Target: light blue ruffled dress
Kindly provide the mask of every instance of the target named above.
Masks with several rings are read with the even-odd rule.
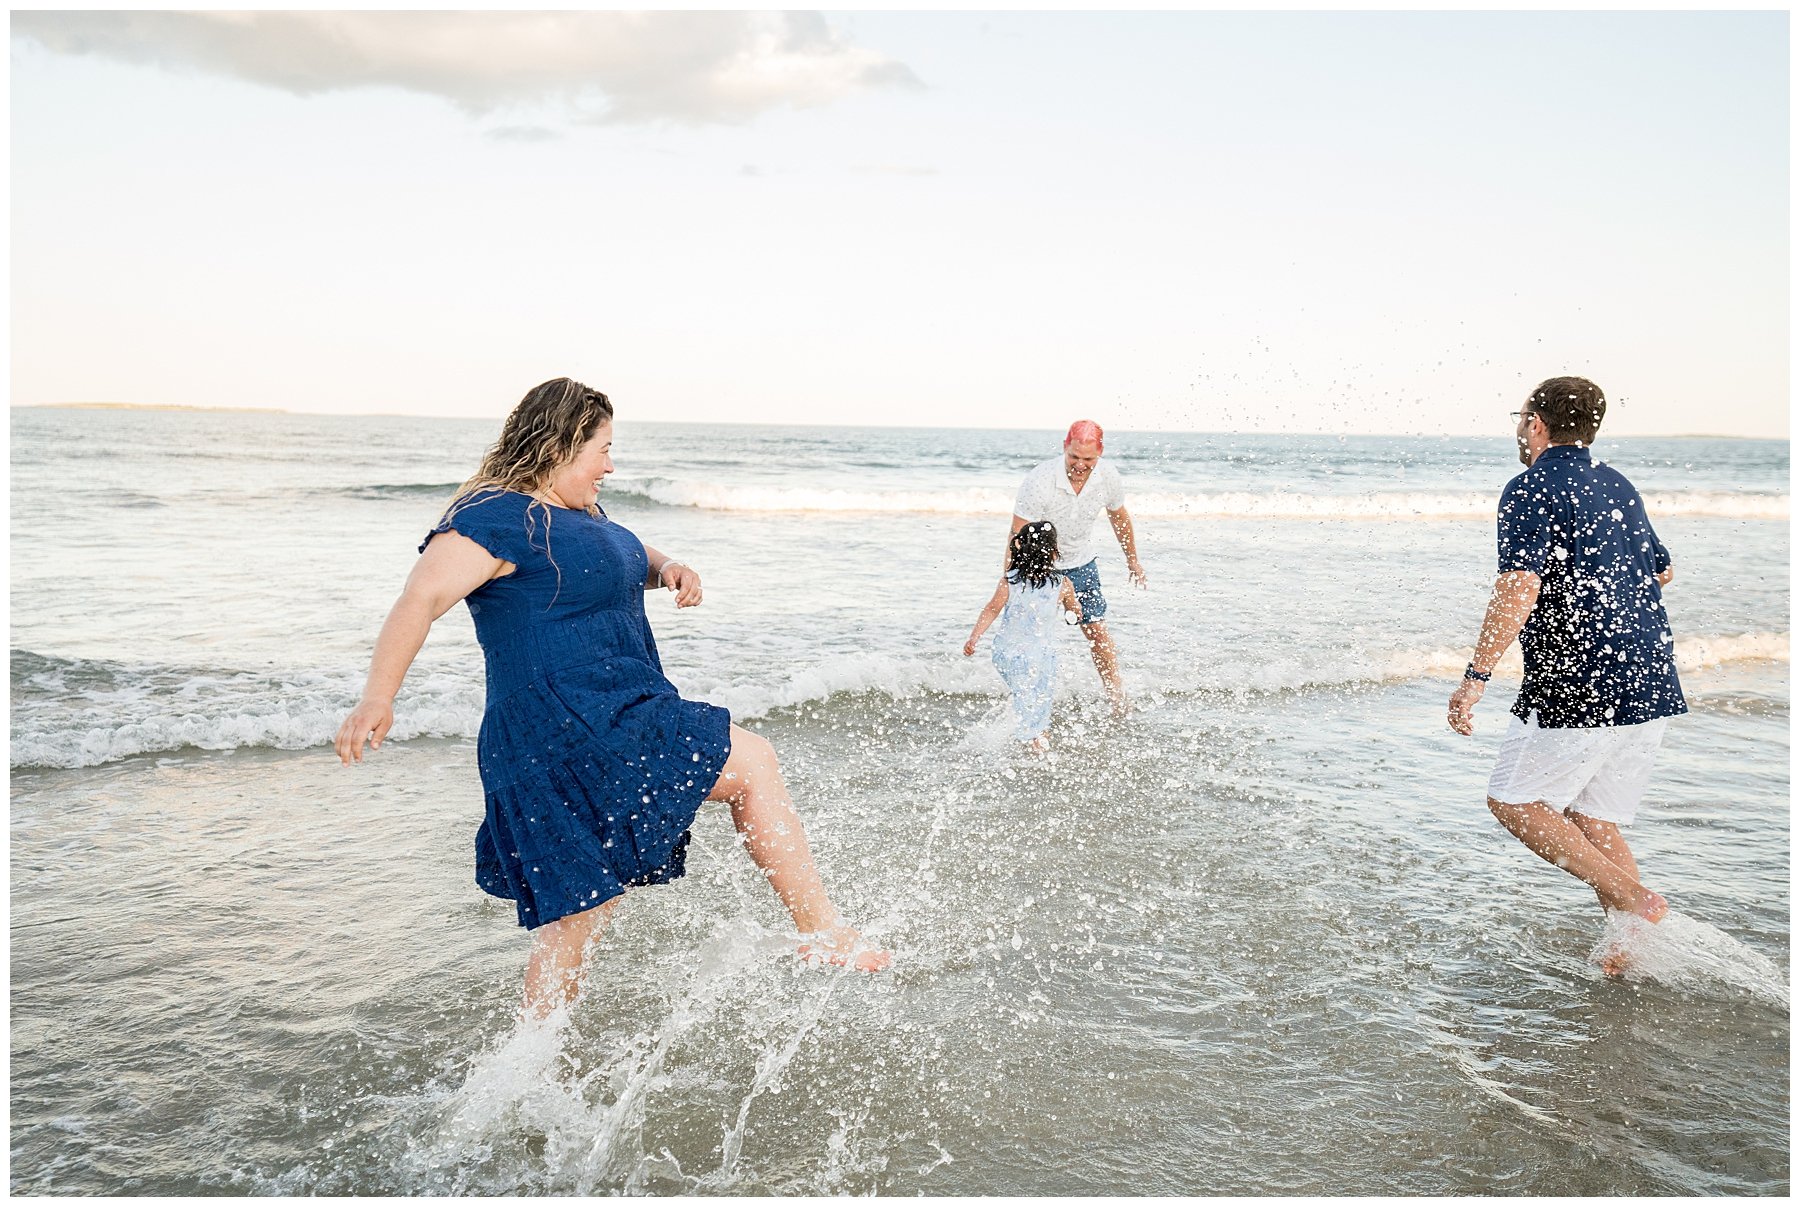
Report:
[[[1011,705],[1016,720],[1015,737],[1021,741],[1031,741],[1047,733],[1050,722],[1056,674],[1056,660],[1053,642],[1061,618],[1060,577],[1054,577],[1044,585],[1036,588],[1019,581],[1009,581],[1007,601],[994,629],[992,660],[1011,694]]]

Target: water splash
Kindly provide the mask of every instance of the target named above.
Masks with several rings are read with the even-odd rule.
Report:
[[[453,1147],[465,1148],[530,1117],[544,1114],[548,1104],[553,1115],[562,1091],[555,1073],[568,1025],[567,1011],[560,1011],[546,1019],[521,1018],[513,1031],[503,1036],[473,1063],[463,1085],[449,1100],[442,1133]],[[553,1102],[542,1101],[547,1094]]]
[[[1610,912],[1601,938],[1589,957],[1595,964],[1619,955],[1624,958],[1623,978],[1631,982],[1651,981],[1668,986],[1714,992],[1732,988],[1785,1011],[1789,1005],[1788,978],[1767,958],[1714,926],[1671,910],[1659,923],[1650,923],[1635,915]]]
[[[482,1192],[468,1181],[497,1154],[519,1155],[522,1147],[553,1188],[584,1195],[622,1189],[627,1193],[689,1189],[692,1182],[670,1151],[646,1152],[644,1129],[652,1098],[672,1083],[665,1067],[672,1050],[707,1030],[729,998],[729,988],[755,963],[792,950],[792,943],[743,918],[721,924],[699,949],[696,970],[685,989],[653,1028],[630,1036],[593,1064],[594,1043],[566,1011],[543,1021],[523,1019],[473,1062],[461,1086],[444,1101],[436,1134],[413,1155],[425,1166],[469,1171],[457,1178],[456,1193]]]
[[[725,1130],[721,1146],[722,1158],[717,1170],[702,1181],[704,1185],[724,1189],[735,1181],[750,1107],[760,1094],[781,1088],[781,1078],[798,1052],[802,1042],[818,1023],[836,983],[834,978],[827,982],[825,991],[810,995],[798,1021],[785,1036],[778,1038],[758,1054],[751,1086],[740,1102],[735,1122]]]

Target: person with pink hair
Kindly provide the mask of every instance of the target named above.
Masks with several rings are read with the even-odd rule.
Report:
[[[1148,582],[1137,555],[1134,530],[1124,502],[1122,482],[1115,464],[1103,461],[1104,430],[1092,420],[1080,419],[1071,424],[1064,439],[1062,455],[1042,462],[1027,474],[1015,500],[1005,569],[1010,569],[1010,537],[1030,522],[1050,521],[1060,537],[1055,569],[1072,586],[1080,606],[1079,623],[1115,717],[1125,715],[1130,709],[1117,661],[1117,649],[1105,625],[1106,604],[1092,542],[1093,528],[1103,510],[1124,554],[1131,581],[1142,589]]]

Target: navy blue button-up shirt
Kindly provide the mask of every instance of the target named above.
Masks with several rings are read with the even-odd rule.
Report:
[[[1520,635],[1525,668],[1523,682],[1512,712],[1524,721],[1534,709],[1545,728],[1582,728],[1635,724],[1688,711],[1674,665],[1673,640],[1655,576],[1671,564],[1670,554],[1655,535],[1639,493],[1619,471],[1593,460],[1587,447],[1552,445],[1503,489],[1498,510],[1498,571],[1530,571],[1542,580],[1537,602]]]

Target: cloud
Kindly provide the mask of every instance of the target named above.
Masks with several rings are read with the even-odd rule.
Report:
[[[14,11],[12,33],[55,52],[231,76],[304,96],[357,87],[391,86],[442,97],[475,115],[514,105],[561,104],[579,119],[613,123],[735,123],[781,106],[816,106],[866,88],[923,86],[906,65],[845,41],[816,13],[684,12],[88,12]]]

